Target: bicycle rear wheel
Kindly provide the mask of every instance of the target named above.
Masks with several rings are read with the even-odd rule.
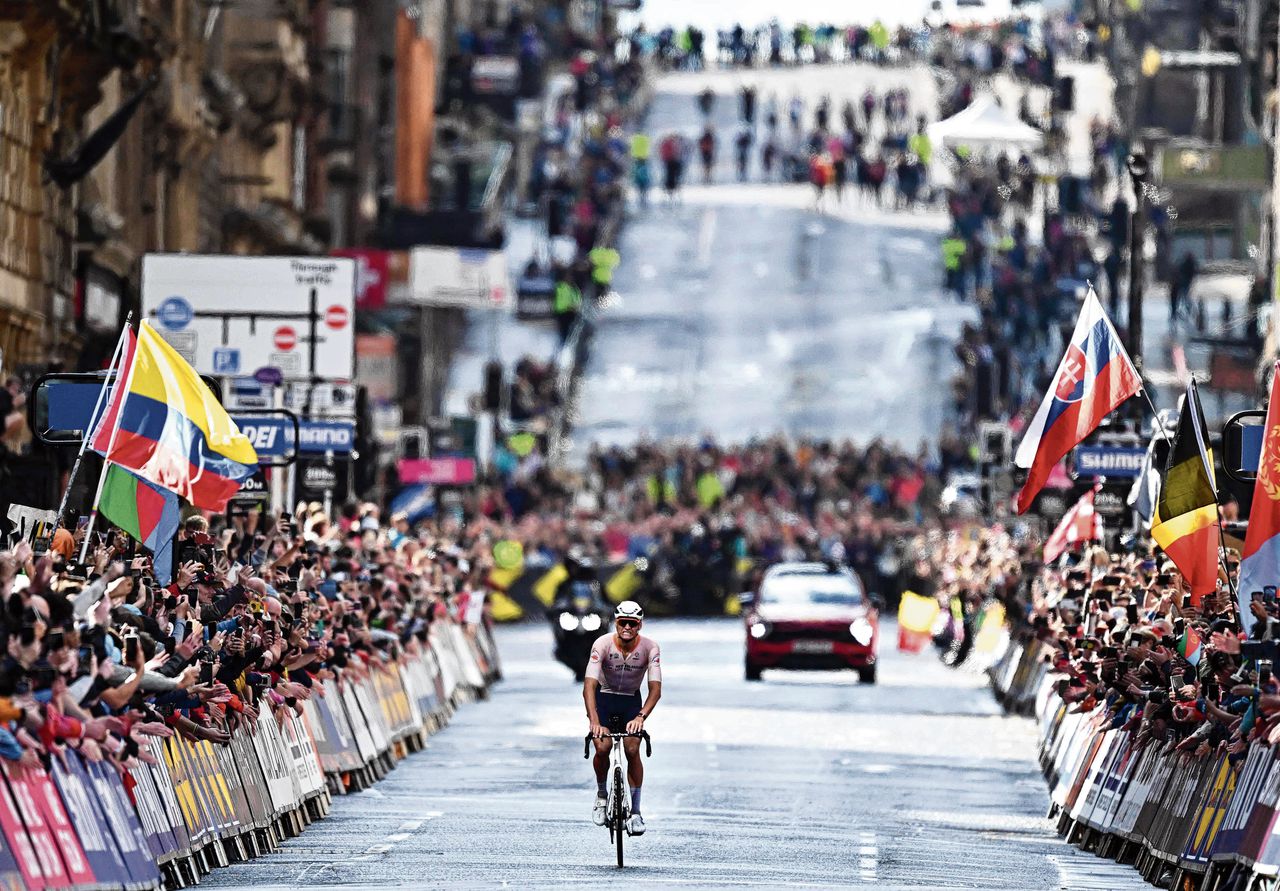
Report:
[[[622,868],[624,864],[624,838],[625,832],[624,807],[623,800],[625,793],[621,768],[615,768],[614,783],[613,821],[615,826],[615,831],[617,862],[618,868]]]

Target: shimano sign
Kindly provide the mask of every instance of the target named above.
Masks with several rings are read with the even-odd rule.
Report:
[[[354,449],[354,426],[351,422],[333,421],[300,421],[299,452],[321,454],[328,452],[336,454],[348,454]]]
[[[1146,448],[1115,446],[1080,446],[1075,451],[1075,470],[1078,477],[1136,478],[1141,472],[1146,455]]]
[[[259,456],[266,458],[285,457],[294,454],[322,454],[331,453],[336,456],[347,456],[353,451],[355,437],[354,424],[349,421],[321,421],[305,420],[299,421],[298,440],[295,444],[293,425],[288,419],[276,417],[233,416],[236,424],[249,439]]]

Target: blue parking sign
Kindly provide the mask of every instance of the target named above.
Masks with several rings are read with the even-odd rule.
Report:
[[[214,349],[212,358],[214,373],[221,375],[238,374],[240,370],[240,349],[221,347]]]

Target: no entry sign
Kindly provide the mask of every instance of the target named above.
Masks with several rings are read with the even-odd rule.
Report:
[[[289,326],[282,326],[276,329],[273,340],[275,348],[281,351],[290,351],[296,346],[297,340],[297,335],[295,329]]]
[[[347,326],[349,319],[349,313],[347,309],[340,305],[331,305],[326,309],[324,320],[326,325],[330,328],[335,330],[339,330]]]

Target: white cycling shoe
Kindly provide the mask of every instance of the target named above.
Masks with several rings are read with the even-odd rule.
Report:
[[[593,823],[598,826],[605,826],[606,816],[607,801],[605,797],[596,797],[592,814]]]
[[[644,834],[646,830],[645,824],[643,818],[639,813],[634,813],[628,822],[627,829],[630,834],[634,836],[639,836]]]

